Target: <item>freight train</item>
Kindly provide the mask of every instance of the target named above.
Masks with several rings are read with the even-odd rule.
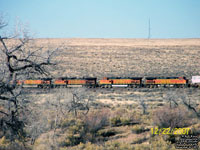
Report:
[[[65,77],[59,78],[49,78],[35,79],[21,80],[17,80],[17,86],[26,87],[48,88],[69,87],[83,87],[94,88],[98,87],[103,88],[124,87],[135,88],[148,88],[169,87],[173,87],[177,88],[192,87],[200,88],[200,76],[192,76],[192,80],[191,78],[190,80],[185,77],[106,77],[102,79],[98,80],[96,79],[98,78],[69,78]]]

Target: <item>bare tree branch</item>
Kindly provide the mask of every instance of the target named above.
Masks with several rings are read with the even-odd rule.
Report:
[[[22,31],[22,35],[14,36],[12,36],[16,39],[5,37],[0,35],[0,65],[1,63],[0,71],[0,106],[2,106],[0,112],[0,127],[6,136],[13,140],[18,139],[19,141],[24,133],[24,129],[25,125],[29,117],[25,115],[28,115],[32,113],[29,113],[27,100],[24,100],[23,95],[22,88],[17,87],[17,80],[21,79],[26,79],[32,75],[43,75],[48,76],[49,72],[47,66],[56,65],[50,61],[53,56],[54,52],[50,53],[44,55],[47,57],[42,57],[42,48],[35,48],[33,44],[32,48],[29,42],[34,41],[27,36],[27,32],[23,33]],[[0,29],[6,26],[1,17],[0,18]]]
[[[189,97],[185,95],[183,95],[182,94],[181,99],[183,103],[187,108],[189,110],[193,112],[198,118],[199,120],[200,118],[200,113],[195,109],[196,108],[191,105],[191,101]],[[188,103],[187,101],[188,98]]]

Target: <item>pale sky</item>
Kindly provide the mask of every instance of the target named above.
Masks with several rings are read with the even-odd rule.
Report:
[[[81,38],[148,38],[148,20],[151,19],[151,38],[200,38],[200,0],[0,0],[0,12],[6,13],[6,18],[10,26],[8,27],[14,27],[14,23],[18,17],[22,23],[28,24],[30,29],[34,34],[36,38],[70,38],[74,37]]]

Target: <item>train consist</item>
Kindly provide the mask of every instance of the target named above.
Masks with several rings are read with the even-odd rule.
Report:
[[[96,79],[98,78],[66,78],[68,77],[58,78],[54,79],[54,78],[33,79],[25,80],[18,80],[17,82],[17,86],[26,87],[48,88],[69,87],[83,87],[94,88],[98,87],[105,88],[120,87],[139,88],[143,88],[141,87],[148,88],[169,87],[181,88],[188,87],[193,87],[200,88],[200,76],[192,76],[192,79],[190,80],[184,77],[122,77],[106,77],[102,79],[98,80]]]

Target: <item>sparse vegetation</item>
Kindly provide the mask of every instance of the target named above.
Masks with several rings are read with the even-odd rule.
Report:
[[[142,125],[137,125],[132,128],[132,133],[138,134],[142,133],[146,131],[145,127]]]
[[[143,90],[131,92],[134,93],[140,92],[142,94],[141,98],[145,100],[145,102],[148,107],[148,113],[144,114],[140,106],[140,101],[134,101],[134,103],[127,104],[126,101],[117,105],[111,103],[109,106],[98,103],[98,99],[94,101],[96,103],[95,107],[92,103],[88,103],[89,111],[87,114],[81,112],[86,110],[79,110],[76,117],[73,112],[68,112],[68,109],[65,109],[65,103],[63,99],[66,95],[60,98],[60,106],[58,99],[52,100],[49,104],[44,102],[37,105],[44,109],[40,110],[45,113],[38,116],[44,119],[46,116],[46,125],[41,128],[44,132],[39,132],[32,147],[34,149],[46,149],[52,146],[47,147],[43,146],[48,143],[48,145],[53,145],[55,149],[109,149],[118,148],[118,149],[127,147],[131,149],[158,149],[162,146],[162,149],[173,149],[175,140],[175,138],[171,136],[166,136],[152,135],[150,128],[155,126],[164,127],[172,126],[175,127],[190,127],[193,133],[197,135],[199,134],[199,127],[198,118],[183,105],[182,104],[180,99],[177,100],[178,106],[172,105],[171,109],[167,102],[163,102],[164,105],[159,106],[156,104],[160,103],[160,98],[152,101],[148,101],[149,95],[143,94]],[[65,91],[66,94],[68,89],[56,89],[50,94],[53,95],[56,93],[57,97],[59,92]],[[122,99],[125,95],[128,100],[130,94],[126,95],[125,91],[120,91]],[[39,94],[37,99],[47,98],[47,94]],[[104,90],[107,94],[108,98],[112,92]],[[96,95],[94,99],[101,98]],[[42,122],[38,120],[39,126],[40,126]],[[113,145],[108,148],[108,143]],[[189,96],[193,96],[197,93],[193,93]],[[166,93],[163,90],[159,92]],[[130,98],[134,100],[134,96]],[[59,107],[55,107],[56,103]],[[47,118],[46,113],[49,114]],[[118,93],[116,88],[116,93]],[[38,100],[34,102],[39,102]]]
[[[32,112],[31,117],[28,118],[31,123],[23,125],[23,133],[28,135],[23,137],[25,146],[17,140],[14,143],[9,140],[9,136],[0,129],[0,149],[6,150],[15,149],[22,149],[45,150],[49,149],[68,150],[95,150],[125,150],[175,150],[174,144],[175,136],[151,135],[150,128],[155,126],[164,127],[190,127],[192,134],[199,135],[200,127],[199,121],[197,117],[200,111],[199,94],[199,89],[166,89],[162,88],[152,89],[126,89],[115,88],[111,89],[92,89],[75,92],[70,89],[52,89],[48,91],[47,89],[34,90],[26,89],[24,95],[32,100],[32,104],[31,108]],[[105,76],[183,76],[190,77],[199,73],[199,61],[193,60],[199,60],[200,48],[199,39],[160,40],[114,39],[42,39],[38,40],[34,40],[36,48],[43,46],[42,50],[46,52],[51,46],[52,50],[62,43],[64,48],[53,58],[60,61],[60,65],[53,71],[52,75],[56,77],[65,76],[77,77],[90,76],[95,76],[101,78]],[[16,39],[7,40],[9,46],[16,42]],[[0,109],[2,111],[8,108],[1,104]],[[189,97],[188,99],[181,97],[183,93]]]
[[[158,109],[154,112],[154,118],[153,118],[155,125],[156,125],[161,128],[169,128],[167,127],[174,128],[181,128],[186,127],[192,124],[191,120],[192,120],[191,116],[190,116],[188,111],[183,107],[170,108],[167,106],[165,106]]]
[[[182,76],[191,77],[192,75],[196,75],[200,74],[198,69],[199,65],[200,44],[199,39],[153,39],[149,40],[143,39],[40,39],[35,41],[39,45],[49,45],[49,47],[55,47],[58,45],[63,44],[64,50],[57,55],[55,59],[60,60],[61,65],[57,69],[54,73],[57,76],[61,76],[82,77],[84,76],[101,77],[99,78],[113,76],[117,77],[140,76]]]

